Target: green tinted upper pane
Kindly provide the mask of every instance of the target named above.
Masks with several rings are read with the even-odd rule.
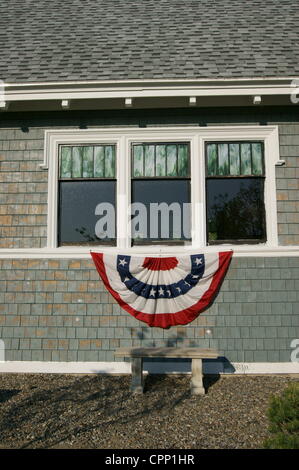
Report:
[[[166,149],[167,167],[167,176],[176,176],[177,174],[177,146],[175,145],[167,145]]]
[[[72,178],[78,178],[82,177],[82,173],[83,153],[83,147],[73,147],[72,152]]]
[[[60,178],[66,179],[67,178],[115,178],[115,145],[79,145],[77,146],[62,146],[60,153]]]
[[[244,175],[251,175],[252,171],[251,166],[251,144],[249,143],[242,143],[241,146],[241,151],[240,155],[241,161],[241,174]]]
[[[115,147],[113,146],[105,146],[105,177],[108,178],[114,178],[115,176]]]
[[[103,178],[105,175],[105,150],[104,146],[98,146],[94,147],[94,176],[96,177]]]
[[[94,173],[93,154],[93,147],[83,147],[83,178],[89,178],[93,177]]]
[[[166,146],[164,145],[157,145],[156,148],[156,176],[160,177],[165,176],[166,176]]]
[[[229,144],[230,167],[230,175],[239,175],[240,173],[240,148],[239,144],[231,143],[233,144]]]
[[[144,172],[143,159],[143,146],[141,145],[136,145],[135,147],[134,145],[133,164],[133,173],[134,177],[138,177],[143,176]]]
[[[149,177],[154,177],[155,175],[155,146],[153,145],[144,145],[144,176]]]
[[[72,149],[73,148],[64,146],[61,150],[60,169],[60,176],[63,178],[69,178],[71,177],[72,169]]]
[[[229,173],[229,153],[228,144],[224,143],[225,144],[219,144],[218,147],[218,174],[221,175],[228,175]]]
[[[189,175],[189,146],[185,144],[179,144],[178,147],[178,162],[177,166],[178,170],[178,176],[183,177],[185,177]]]
[[[260,142],[215,142],[206,144],[206,154],[207,176],[260,176],[264,175],[264,165],[263,144]]]
[[[134,178],[173,177],[189,177],[189,145],[186,143],[170,143],[166,144],[158,143],[148,143],[144,144],[132,144],[132,174]]]
[[[217,159],[218,161],[217,152],[217,145],[215,144],[208,144],[207,147],[207,163],[208,175],[217,175]]]
[[[252,145],[252,171],[254,175],[259,175],[263,174],[263,162],[262,147],[261,143],[255,143],[253,144]]]

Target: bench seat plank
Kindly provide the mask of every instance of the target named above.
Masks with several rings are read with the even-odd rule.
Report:
[[[174,347],[151,347],[147,348],[120,348],[115,351],[115,356],[130,357],[151,357],[180,358],[184,358],[213,359],[219,356],[218,352],[214,349],[205,349],[190,347],[192,348]]]

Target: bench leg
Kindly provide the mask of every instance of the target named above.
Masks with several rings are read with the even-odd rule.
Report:
[[[131,362],[132,366],[132,376],[131,391],[134,393],[143,393],[143,358],[132,358]]]
[[[192,359],[192,367],[191,388],[191,394],[194,395],[203,395],[205,394],[205,390],[203,386],[202,362],[202,359],[199,359],[195,358],[197,359]]]

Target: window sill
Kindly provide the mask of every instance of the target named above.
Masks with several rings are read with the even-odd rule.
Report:
[[[299,245],[295,246],[281,246],[253,245],[228,245],[222,245],[201,247],[163,246],[145,246],[126,248],[109,247],[105,246],[89,247],[84,246],[51,248],[34,248],[22,249],[16,248],[0,249],[0,259],[75,259],[90,259],[90,251],[94,251],[108,253],[124,253],[134,256],[176,256],[199,253],[234,250],[234,257],[275,257],[282,256],[286,257],[299,256]]]

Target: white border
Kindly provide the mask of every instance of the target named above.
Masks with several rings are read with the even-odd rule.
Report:
[[[0,373],[13,373],[76,374],[108,374],[112,375],[127,374],[131,373],[131,362],[53,362],[31,361],[8,361],[6,362],[0,362]],[[299,362],[265,363],[232,363],[226,367],[224,362],[218,361],[203,361],[203,372],[206,374],[226,374],[230,375],[245,374],[299,374]],[[182,374],[191,372],[191,362],[152,362],[144,362],[144,371],[151,373],[178,373]]]
[[[62,144],[91,143],[115,143],[117,148],[116,156],[117,162],[117,247],[85,247],[85,251],[95,249],[107,252],[125,249],[133,253],[171,253],[189,252],[193,250],[205,250],[211,247],[206,247],[205,232],[205,186],[204,144],[208,140],[263,140],[265,145],[265,163],[266,171],[265,194],[267,240],[266,244],[252,245],[219,245],[216,249],[231,248],[238,252],[243,252],[245,247],[248,253],[255,252],[261,248],[278,248],[276,196],[275,165],[279,158],[278,126],[232,126],[206,128],[194,127],[165,127],[141,129],[130,128],[97,129],[79,130],[75,129],[65,130],[45,130],[45,150],[42,168],[48,168],[48,194],[47,249],[56,250],[58,256],[63,252],[57,245],[57,219],[58,169],[58,147]],[[145,141],[160,141],[189,141],[191,146],[191,191],[192,213],[192,245],[184,247],[164,246],[131,247],[129,224],[130,216],[129,212],[130,194],[130,146],[132,142]],[[74,246],[68,253],[78,254],[82,249]]]

